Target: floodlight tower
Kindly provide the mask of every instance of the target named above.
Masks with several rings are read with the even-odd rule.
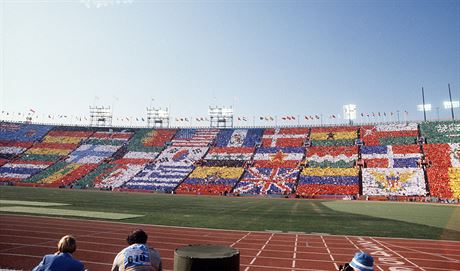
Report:
[[[453,109],[455,108],[459,108],[460,106],[460,102],[457,100],[452,100],[448,101],[444,101],[443,104],[445,109],[451,109],[452,120],[454,120],[455,119]]]
[[[112,125],[112,110],[110,106],[89,106],[90,114],[90,126],[99,126],[108,127]]]
[[[352,104],[348,104],[343,106],[343,115],[345,120],[349,120],[349,124],[352,125],[354,120],[356,119],[356,105]]]
[[[233,108],[232,106],[228,107],[222,106],[209,106],[209,110],[208,111],[210,119],[210,127],[221,128],[232,128],[233,126]]]
[[[426,121],[426,111],[431,111],[432,109],[432,105],[430,104],[421,104],[417,105],[417,107],[418,112],[419,111],[423,111],[424,113],[424,121]]]
[[[169,128],[170,118],[169,114],[169,110],[167,107],[164,109],[152,107],[147,107],[147,126],[150,127],[165,128]]]

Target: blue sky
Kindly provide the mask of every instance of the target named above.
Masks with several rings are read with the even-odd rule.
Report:
[[[50,115],[87,116],[89,104],[114,106],[114,117],[145,117],[147,106],[169,107],[172,117],[185,117],[192,118],[206,116],[209,105],[233,105],[236,116],[256,117],[256,124],[271,124],[258,121],[259,116],[278,116],[280,124],[282,116],[324,115],[325,123],[328,115],[342,115],[342,105],[352,103],[357,105],[359,113],[409,111],[408,119],[421,119],[424,115],[416,110],[416,105],[421,103],[421,87],[425,87],[426,101],[433,105],[433,111],[428,113],[428,119],[437,119],[437,106],[441,118],[449,118],[450,112],[442,107],[442,101],[448,99],[448,82],[455,100],[460,100],[460,1],[429,1],[147,1],[133,0],[19,1],[1,0],[1,76],[0,107],[3,112],[28,112],[33,108],[39,117]],[[107,3],[104,7],[96,7],[98,3]]]

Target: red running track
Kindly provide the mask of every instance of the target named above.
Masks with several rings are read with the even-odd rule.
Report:
[[[407,271],[412,270],[460,270],[460,241],[447,241],[408,239],[319,235],[221,230],[130,224],[126,223],[16,215],[6,215],[0,214],[0,268],[7,268],[23,270],[29,270],[39,263],[43,255],[56,252],[56,242],[64,235],[71,234],[77,237],[78,246],[75,257],[81,260],[90,271],[109,270],[114,257],[126,244],[126,236],[131,230],[142,227],[149,235],[148,243],[160,252],[165,270],[173,270],[174,249],[189,244],[215,244],[232,246],[240,250],[240,271],[263,271],[288,270],[292,271],[315,270],[336,270],[338,265],[349,261],[357,250],[362,250],[371,253],[376,261],[375,270]]]

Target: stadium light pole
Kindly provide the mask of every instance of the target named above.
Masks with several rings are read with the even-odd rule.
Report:
[[[450,83],[448,83],[448,87],[449,95],[451,112],[452,120],[454,120],[454,112],[453,108],[454,108],[452,101],[451,91],[450,87]]]

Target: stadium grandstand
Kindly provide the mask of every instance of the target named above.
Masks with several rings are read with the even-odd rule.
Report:
[[[460,200],[460,122],[453,121],[385,123],[372,125],[350,125],[317,127],[259,128],[124,128],[47,125],[1,121],[0,126],[0,181],[2,185],[45,187],[59,187],[109,190],[218,195],[264,195],[290,197],[355,197],[364,196],[368,198],[383,199],[390,197],[433,197],[450,200]]]

